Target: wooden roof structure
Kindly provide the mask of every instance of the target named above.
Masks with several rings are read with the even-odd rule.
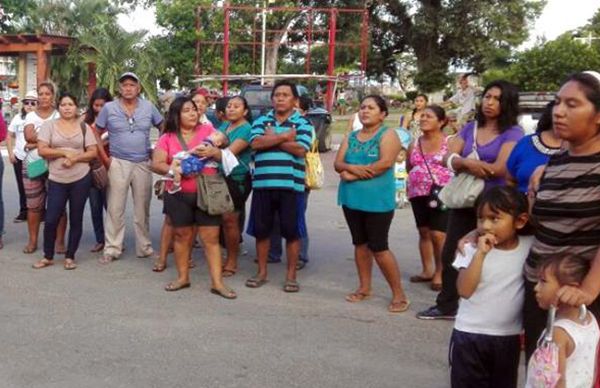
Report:
[[[68,50],[70,46],[76,42],[75,38],[61,35],[39,34],[5,34],[0,36],[0,55],[16,55],[30,53],[35,53],[37,57],[37,84],[47,80],[49,75],[49,55],[64,55]],[[88,86],[88,90],[94,90],[96,86],[95,71],[95,64],[88,64],[90,71]]]

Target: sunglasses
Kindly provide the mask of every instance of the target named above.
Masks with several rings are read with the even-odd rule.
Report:
[[[37,102],[35,101],[25,101],[24,100],[23,105],[30,106],[36,106],[37,104]]]

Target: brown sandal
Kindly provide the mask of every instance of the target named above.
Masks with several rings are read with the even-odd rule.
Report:
[[[408,300],[401,300],[403,301],[395,302],[391,302],[389,306],[388,307],[388,312],[393,313],[401,313],[407,311],[410,305],[410,301]]]
[[[65,270],[73,270],[77,268],[77,263],[76,265],[73,259],[66,259],[64,260],[64,264],[63,266]]]
[[[371,293],[359,292],[361,291],[357,291],[350,294],[348,294],[345,298],[345,300],[351,303],[354,303],[363,301],[367,300],[371,297]]]
[[[53,265],[54,264],[53,260],[50,260],[46,258],[44,258],[40,260],[32,265],[32,268],[35,269],[40,269],[48,267]]]
[[[167,265],[159,262],[156,262],[153,267],[152,270],[154,272],[162,272],[166,269]]]

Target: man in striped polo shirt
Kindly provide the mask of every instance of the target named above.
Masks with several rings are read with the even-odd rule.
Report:
[[[267,260],[270,243],[270,237],[276,214],[280,224],[281,235],[286,239],[286,253],[288,264],[286,279],[283,290],[287,292],[296,292],[300,289],[296,279],[296,265],[298,260],[300,247],[300,238],[306,235],[306,228],[303,209],[304,209],[305,153],[309,150],[314,129],[308,120],[303,117],[295,110],[299,95],[294,83],[287,81],[280,81],[274,85],[271,95],[273,110],[254,121],[251,136],[251,146],[255,152],[255,170],[253,176],[253,192],[248,233],[256,238],[256,247],[258,263],[258,273],[246,281],[246,287],[257,288],[267,282]]]

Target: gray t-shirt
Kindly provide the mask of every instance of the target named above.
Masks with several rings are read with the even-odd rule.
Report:
[[[155,106],[148,101],[138,98],[136,107],[132,117],[129,117],[123,108],[119,99],[106,103],[96,119],[96,128],[107,129],[109,136],[109,149],[111,156],[121,159],[136,163],[149,160],[151,150],[150,139],[150,131],[153,126],[159,126],[163,120],[162,116]]]
[[[83,132],[80,130],[73,134],[64,134],[56,124],[56,119],[43,123],[38,134],[38,140],[47,143],[52,149],[71,151],[77,153],[85,153],[84,146]],[[60,183],[70,183],[75,182],[83,178],[90,172],[89,162],[83,162],[77,163],[68,168],[63,166],[64,157],[48,160],[49,180]],[[89,125],[86,130],[85,143],[86,147],[98,144]]]

